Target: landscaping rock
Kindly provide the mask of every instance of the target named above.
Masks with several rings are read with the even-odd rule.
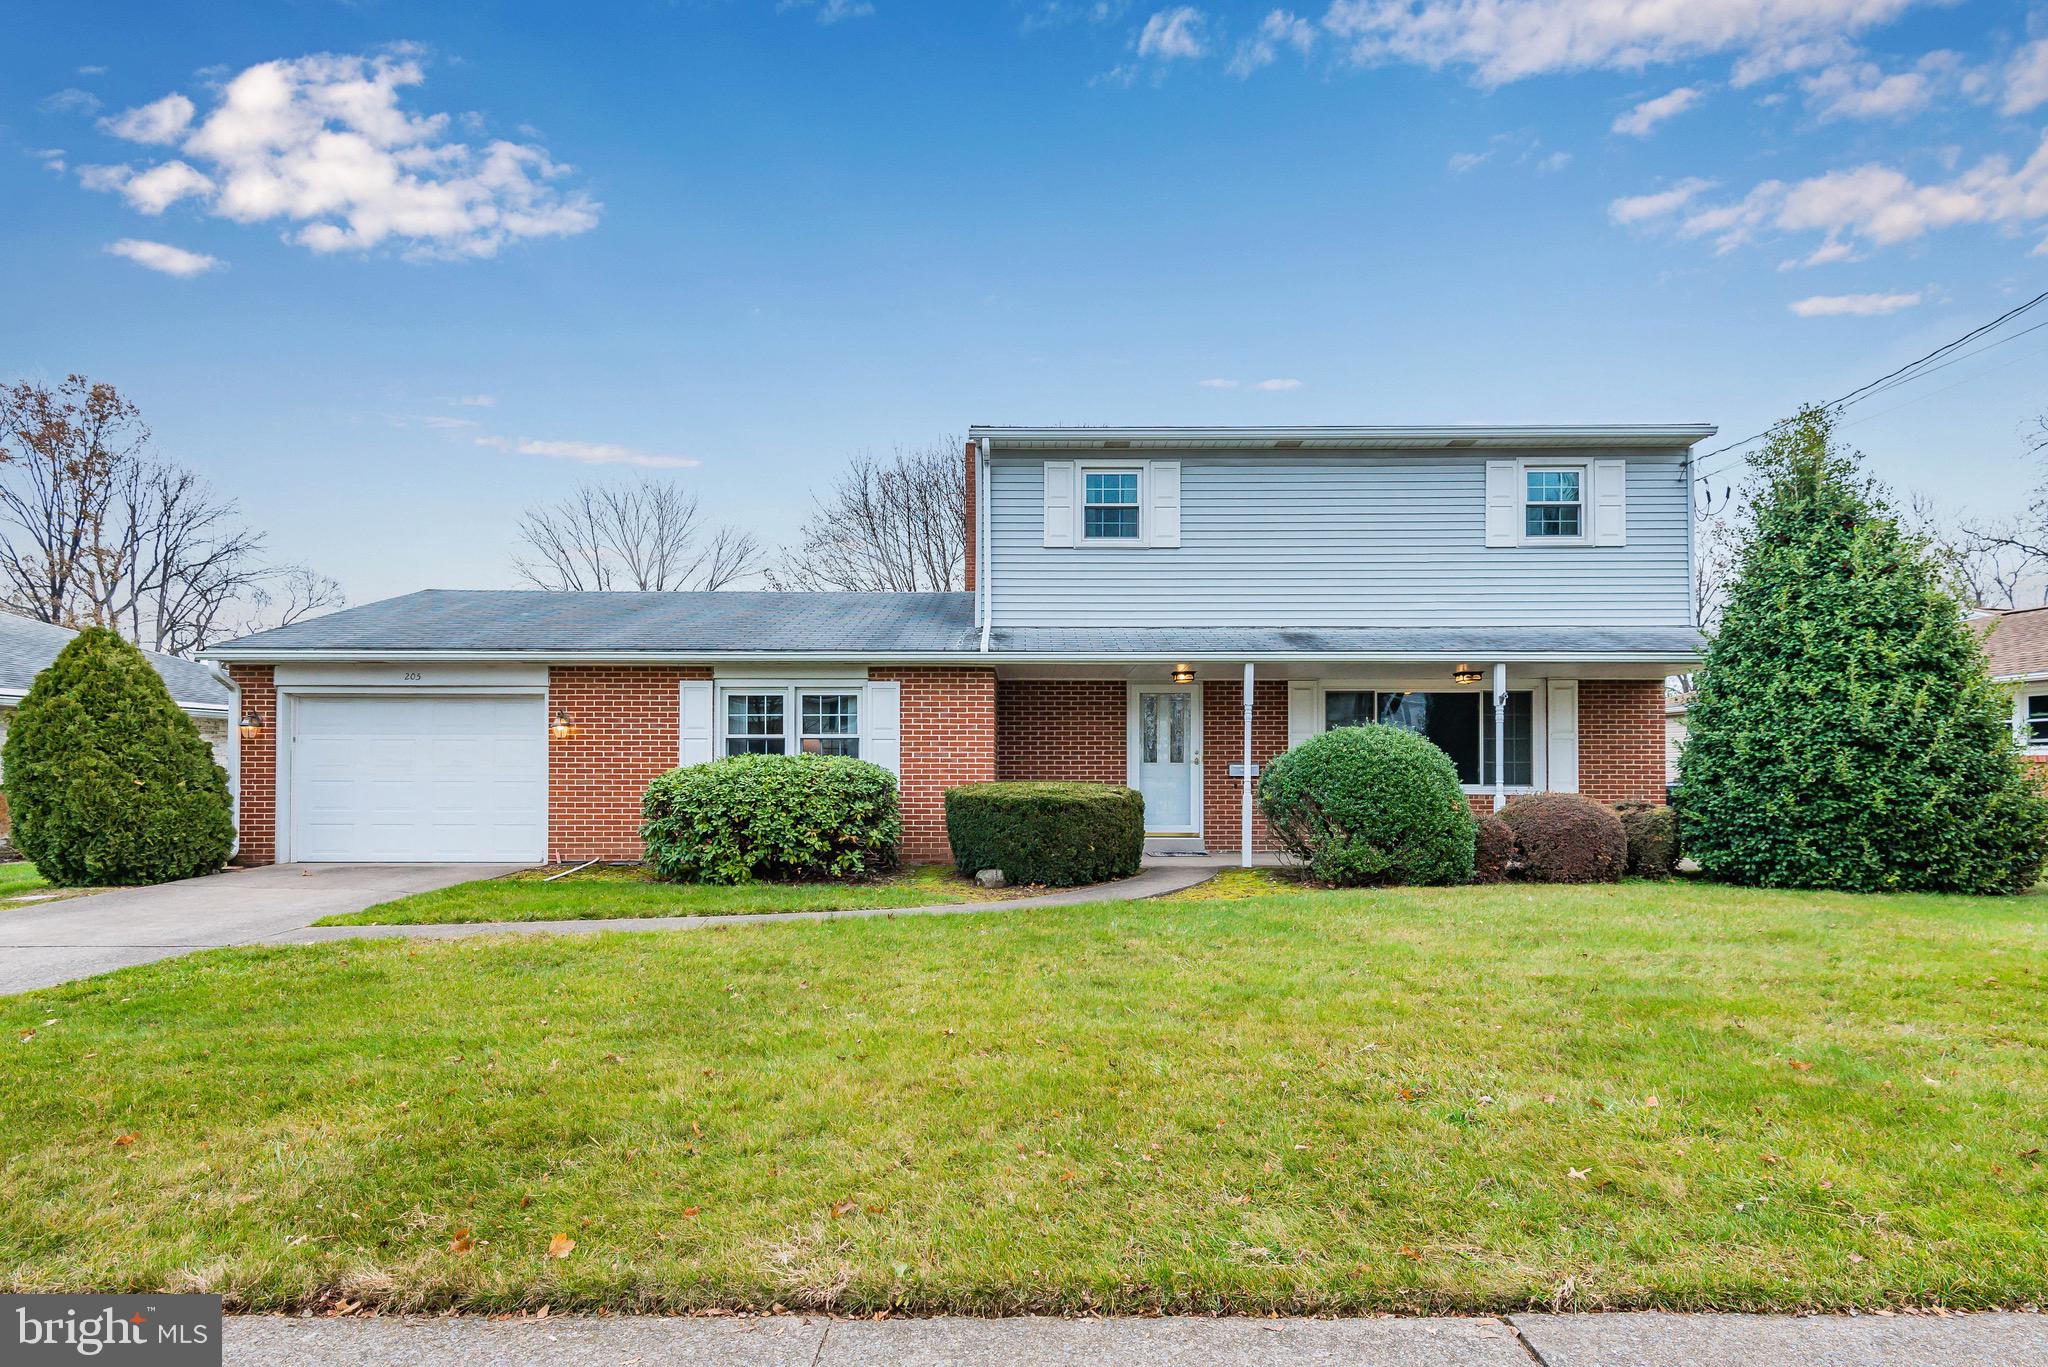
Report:
[[[975,875],[977,883],[984,888],[993,889],[1000,889],[1007,886],[1007,880],[1002,870],[998,869],[982,869]]]

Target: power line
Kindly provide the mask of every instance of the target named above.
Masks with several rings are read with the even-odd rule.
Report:
[[[2048,300],[2047,290],[2019,306],[1908,363],[1853,390],[1822,406],[1829,409],[1844,408],[1880,392],[1908,383],[1924,374],[1966,358],[1959,356],[1951,357],[1939,366],[1929,365]],[[1795,421],[1788,417],[1755,434],[1725,445],[1694,459],[1695,466],[1714,457],[1751,445]],[[1729,462],[1712,470],[1700,470],[1694,477],[1703,483]]]

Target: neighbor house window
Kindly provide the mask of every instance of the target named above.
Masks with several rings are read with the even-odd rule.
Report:
[[[755,687],[724,692],[722,707],[722,752],[728,756],[751,754],[811,754],[859,758],[861,746],[862,693],[856,689],[791,687],[777,688]]]
[[[2032,748],[2048,748],[2048,694],[2032,694],[2027,699],[2026,726],[2024,738],[2027,745]]]
[[[1420,734],[1442,749],[1453,762],[1462,785],[1492,787],[1494,715],[1491,694],[1471,692],[1404,692],[1330,689],[1325,692],[1325,723],[1328,728],[1377,722]],[[1506,787],[1532,787],[1534,782],[1533,725],[1533,693],[1513,690],[1507,696],[1504,770]]]
[[[858,693],[817,693],[805,692],[800,695],[800,742],[803,753],[853,757],[859,757],[859,711],[860,697]]]
[[[1136,470],[1099,471],[1084,472],[1083,536],[1085,540],[1134,540],[1140,537],[1139,474]]]
[[[748,754],[786,754],[786,694],[778,692],[728,693],[725,698],[725,753],[729,756]]]
[[[1525,535],[1531,539],[1578,538],[1583,535],[1584,516],[1583,499],[1583,470],[1578,468],[1532,468],[1525,471]]]

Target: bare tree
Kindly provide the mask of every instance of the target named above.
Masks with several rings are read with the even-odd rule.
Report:
[[[772,587],[785,590],[942,591],[964,586],[966,498],[965,468],[959,441],[947,438],[934,445],[910,449],[898,447],[886,461],[865,453],[856,457],[825,497],[815,500],[813,510],[800,529],[798,543],[783,552],[782,564],[768,575]]]
[[[24,381],[0,390],[0,456],[7,476],[0,484],[0,520],[6,523],[4,549],[0,549],[0,577],[15,608],[41,621],[70,625],[93,617],[79,611],[80,581],[90,571],[109,512],[129,469],[143,458],[151,436],[136,406],[123,399],[113,386],[72,375],[56,389]]]
[[[563,591],[667,591],[724,589],[758,568],[761,552],[752,535],[731,527],[706,527],[701,520],[698,497],[675,486],[646,479],[625,487],[588,483],[554,505],[527,510],[516,528],[524,550],[514,555],[517,571],[536,588]]]

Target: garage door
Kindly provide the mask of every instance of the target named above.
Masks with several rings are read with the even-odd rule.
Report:
[[[542,697],[302,696],[293,700],[289,788],[290,858],[295,860],[385,862],[540,861],[546,854],[546,712]]]

